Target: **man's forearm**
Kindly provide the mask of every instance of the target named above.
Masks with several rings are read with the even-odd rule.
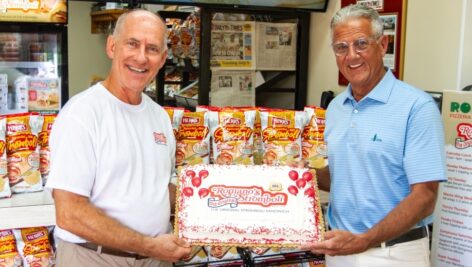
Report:
[[[369,240],[369,247],[373,247],[381,243],[395,238],[406,232],[421,220],[428,216],[433,212],[437,195],[438,182],[427,182],[416,184],[411,186],[412,190],[410,194],[402,201],[381,221],[368,231],[360,235]]]
[[[147,241],[151,238],[129,228],[107,215],[101,210],[92,205],[87,198],[66,191],[54,189],[53,194],[56,206],[56,220],[58,226],[83,238],[91,242],[105,246],[125,251],[132,251],[144,255],[148,254]]]

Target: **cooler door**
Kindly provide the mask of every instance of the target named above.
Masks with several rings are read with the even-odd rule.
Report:
[[[17,24],[13,27],[8,27],[8,31],[3,23],[0,27],[0,115],[33,111],[38,111],[44,113],[53,113],[58,111],[67,98],[67,77],[66,28],[62,26],[45,26],[26,24],[22,26]],[[17,32],[9,31],[16,28]]]

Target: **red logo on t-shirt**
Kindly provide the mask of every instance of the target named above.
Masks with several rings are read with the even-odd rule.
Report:
[[[153,132],[154,139],[156,144],[166,145],[167,144],[167,140],[165,135],[163,133],[159,133]]]

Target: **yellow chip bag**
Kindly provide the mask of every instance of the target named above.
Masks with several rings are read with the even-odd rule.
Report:
[[[188,165],[205,164],[209,164],[210,140],[209,127],[208,123],[207,112],[185,112],[181,118],[176,135],[176,164],[177,168]]]
[[[293,111],[289,110],[281,111],[277,110],[273,111],[269,110],[260,111],[262,136],[264,151],[263,160],[265,164],[272,165],[282,165],[297,166],[301,158],[301,135],[306,119],[306,113],[302,111]]]
[[[56,117],[56,114],[49,114],[43,116],[44,120],[43,124],[42,129],[38,136],[39,154],[39,168],[43,182],[43,185],[45,185],[49,174],[49,160],[50,156],[49,143],[49,137],[54,121]]]
[[[10,197],[11,195],[11,191],[10,189],[7,169],[6,144],[6,118],[4,117],[0,117],[0,198]]]
[[[230,165],[235,164],[252,165],[254,164],[253,157],[254,133],[255,110],[240,111],[227,109],[216,112],[212,111],[209,112],[211,135],[212,133],[212,142],[214,161],[215,164]]]
[[[41,191],[43,188],[41,176],[39,169],[39,157],[38,134],[42,127],[43,121],[43,117],[36,113],[21,113],[23,114],[7,115],[6,131],[7,165],[9,182],[12,192],[17,193]]]
[[[18,245],[18,249],[24,261],[25,267],[51,267],[55,265],[55,259],[52,246],[49,240],[49,230],[45,227],[35,227],[31,228],[26,228],[14,230]]]
[[[306,163],[308,168],[317,168],[317,169],[325,167],[327,164],[327,155],[326,146],[324,140],[325,118],[325,110],[319,107],[311,107],[307,106],[304,110],[306,111],[309,121],[305,127],[303,131],[302,138],[302,156]]]
[[[0,230],[0,266],[11,267],[18,266],[22,266],[22,260],[17,248],[17,243],[14,234],[12,230]]]

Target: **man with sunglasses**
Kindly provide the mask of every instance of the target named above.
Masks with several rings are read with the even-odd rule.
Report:
[[[331,231],[326,232],[324,241],[311,244],[304,244],[301,249],[308,249],[315,253],[326,254],[327,267],[406,266],[430,266],[427,225],[432,221],[430,216],[434,209],[439,182],[446,180],[445,169],[443,128],[439,111],[433,99],[426,93],[395,78],[391,71],[384,67],[383,60],[388,44],[387,36],[383,36],[383,23],[376,11],[358,4],[348,6],[338,11],[331,20],[332,44],[338,68],[349,82],[347,89],[333,100],[327,108],[325,138],[328,148],[329,166],[317,171],[320,188],[331,192],[327,217]]]

